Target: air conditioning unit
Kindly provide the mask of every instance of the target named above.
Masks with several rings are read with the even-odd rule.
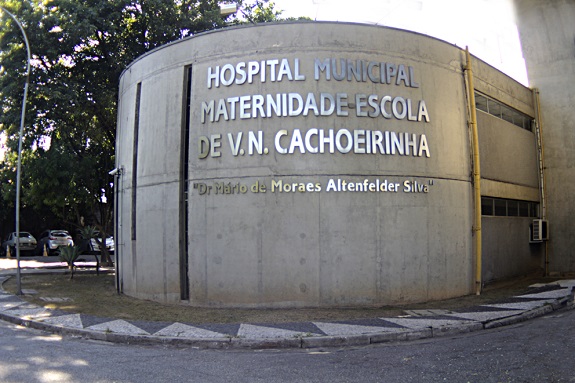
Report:
[[[549,238],[548,221],[541,219],[534,219],[531,228],[531,235],[530,242],[540,242],[548,240]]]

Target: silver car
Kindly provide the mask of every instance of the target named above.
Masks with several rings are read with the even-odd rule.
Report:
[[[73,240],[71,236],[68,231],[64,230],[47,230],[42,233],[38,239],[38,243],[36,249],[36,253],[39,255],[49,255],[58,252],[58,249],[63,246],[73,246],[74,244]]]
[[[30,252],[34,251],[37,245],[37,242],[33,235],[28,232],[20,232],[19,239],[19,246],[21,252]],[[2,252],[7,255],[16,256],[16,245],[17,237],[16,232],[13,232],[8,235],[7,240],[2,243]]]
[[[115,245],[113,237],[109,236],[110,237],[107,237],[105,241],[105,245],[108,250],[109,254],[113,254],[115,250]],[[90,243],[91,251],[98,253],[101,253],[101,249],[100,246],[95,238],[91,238]],[[98,234],[98,240],[102,241],[101,240],[101,239]]]

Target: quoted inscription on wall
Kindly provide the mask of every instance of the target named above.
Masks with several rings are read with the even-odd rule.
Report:
[[[321,117],[335,116],[344,119],[352,116],[365,119],[404,120],[419,123],[430,123],[430,117],[425,101],[402,96],[400,90],[404,88],[420,88],[414,68],[400,63],[395,63],[335,58],[317,58],[313,60],[313,73],[304,73],[302,62],[297,58],[291,59],[283,58],[242,62],[207,67],[206,86],[208,90],[237,87],[247,84],[287,82],[349,82],[366,83],[366,88],[374,89],[374,85],[385,85],[381,94],[334,92],[316,92],[300,93],[296,92],[261,94],[242,94],[238,90],[238,95],[201,101],[199,119],[201,124],[219,125],[239,120],[291,118],[312,116]],[[345,122],[340,129],[314,126],[289,130],[281,128],[281,123],[275,123],[279,128],[274,132],[260,130],[220,133],[200,136],[197,143],[198,158],[203,160],[220,157],[225,153],[235,157],[241,156],[268,155],[272,150],[279,155],[307,154],[329,154],[340,153],[393,155],[429,158],[431,154],[426,134],[345,127]],[[273,138],[266,140],[266,136],[271,134]]]
[[[367,193],[428,193],[430,187],[434,184],[434,180],[406,180],[399,182],[392,181],[385,179],[366,179],[359,182],[338,178],[330,178],[325,185],[320,182],[297,182],[281,179],[274,179],[268,184],[264,181],[259,180],[251,184],[252,185],[240,182],[214,182],[210,183],[202,182],[194,182],[193,187],[197,190],[199,195],[222,195],[256,193],[297,193],[338,192]]]

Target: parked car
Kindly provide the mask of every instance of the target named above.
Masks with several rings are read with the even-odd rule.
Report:
[[[24,252],[32,254],[35,249],[37,245],[36,239],[33,235],[28,232],[22,232],[21,230],[19,237],[19,245],[21,254],[22,256]],[[11,232],[8,236],[6,240],[2,244],[2,254],[6,255],[9,251],[12,256],[16,256],[16,245],[17,237],[16,232]]]
[[[74,244],[73,240],[71,236],[68,231],[64,230],[46,230],[39,236],[37,245],[36,249],[36,253],[40,255],[47,253],[49,255],[53,254],[58,252],[59,248],[63,246],[73,246]]]
[[[80,248],[81,253],[96,254],[100,254],[101,250],[100,246],[97,242],[102,240],[100,232],[96,230],[90,233],[83,233],[82,230],[78,230],[76,234],[76,243]],[[109,254],[113,254],[115,249],[114,240],[112,236],[108,236],[105,241],[105,245],[107,248]],[[83,236],[88,234],[95,236],[86,240]]]
[[[115,250],[115,245],[114,240],[112,236],[108,236],[105,241],[105,245],[108,250],[109,254],[113,254]],[[101,249],[100,246],[95,238],[91,238],[90,243],[91,251],[92,251],[96,253],[101,253]],[[100,236],[98,239],[101,240]]]

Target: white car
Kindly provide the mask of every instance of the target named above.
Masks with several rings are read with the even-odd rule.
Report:
[[[28,232],[20,232],[19,239],[19,247],[21,252],[30,252],[34,251],[37,245],[37,242],[33,235]],[[2,251],[7,255],[9,251],[12,257],[16,256],[16,243],[17,237],[16,232],[12,232],[2,244]]]
[[[36,249],[36,253],[39,255],[56,253],[61,246],[73,246],[74,244],[71,236],[68,231],[64,230],[47,230],[42,233],[38,239],[38,243]]]
[[[115,250],[115,245],[113,237],[112,238],[111,236],[106,238],[105,245],[108,250],[109,254],[113,254]],[[91,251],[92,251],[96,253],[101,253],[101,251],[100,246],[95,238],[91,238],[90,243]],[[97,239],[101,241],[101,237],[97,237],[99,238]]]

